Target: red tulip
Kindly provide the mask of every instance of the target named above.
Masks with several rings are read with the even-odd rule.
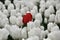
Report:
[[[27,14],[23,16],[23,20],[22,20],[24,24],[26,24],[30,21],[32,21],[32,17],[31,13],[25,13]]]

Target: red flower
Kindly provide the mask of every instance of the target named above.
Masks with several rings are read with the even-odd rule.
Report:
[[[30,21],[32,21],[32,17],[31,13],[25,13],[27,14],[23,16],[23,20],[22,20],[24,24],[26,24]]]

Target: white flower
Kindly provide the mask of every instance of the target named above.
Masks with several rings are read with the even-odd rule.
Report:
[[[59,31],[59,27],[58,26],[54,26],[51,30],[51,32],[55,31]]]
[[[57,10],[55,18],[55,22],[60,23],[60,10]]]
[[[27,25],[28,31],[35,27],[35,26],[34,22],[31,22],[31,21],[27,23]]]
[[[16,24],[17,18],[14,16],[10,16],[9,20],[11,24]]]
[[[40,7],[43,8],[44,6],[44,9],[46,4],[44,0],[41,0],[40,3]]]
[[[44,32],[46,37],[47,35],[48,37],[49,32],[50,31],[46,30]]]
[[[55,13],[55,11],[53,5],[50,5],[48,9],[50,12],[51,13]]]
[[[4,9],[6,10],[3,10],[3,14],[5,14],[8,18],[9,14],[8,10]]]
[[[16,1],[15,6],[16,8],[20,8],[21,2],[20,1]]]
[[[49,9],[46,9],[44,15],[45,17],[49,17],[51,13],[50,13]]]
[[[47,21],[51,22],[54,22],[55,20],[55,16],[56,15],[52,14],[49,16],[49,20]]]
[[[10,15],[12,16],[16,16],[17,13],[15,9],[13,11],[12,9]]]
[[[36,19],[34,22],[34,23],[36,27],[40,27],[41,22],[40,24],[40,22],[41,21]]]
[[[14,6],[11,2],[8,6],[8,11],[10,12],[12,12],[10,11],[14,9]]]
[[[15,9],[18,14],[20,11],[20,10],[21,9],[17,8]]]
[[[44,26],[40,26],[40,29],[44,31]]]
[[[56,4],[54,0],[50,1],[52,0],[48,1],[50,0],[47,0],[46,4],[46,8],[49,8],[50,5],[56,6],[54,5]]]
[[[12,25],[8,27],[7,25],[6,28],[7,28],[9,32],[12,37],[12,38],[17,39],[21,38],[21,29],[16,25]]]
[[[52,30],[50,29],[54,27],[54,23],[51,22],[47,24],[47,28],[49,32],[50,31]]]
[[[26,13],[25,9],[23,7],[20,11],[22,15],[25,15]]]
[[[5,5],[3,3],[2,7],[2,11],[6,9]]]
[[[6,25],[4,24],[9,24],[8,18],[4,18],[2,19],[1,20],[1,24],[0,22],[1,25],[0,26],[4,27]]]
[[[35,19],[40,20],[40,23],[42,23],[42,15],[39,13],[38,12],[35,16]]]
[[[59,10],[60,8],[60,3],[57,3],[56,5],[56,9]]]
[[[33,36],[35,37],[30,37],[26,40],[39,40],[39,37],[37,36]]]
[[[5,14],[4,15],[2,11],[0,11],[0,18],[7,18],[7,16]]]
[[[36,29],[36,27],[32,29],[28,32],[28,36],[31,37],[38,36],[40,40],[41,38],[41,30],[38,26]]]
[[[16,25],[21,26],[23,25],[23,21],[22,23],[23,18],[24,17],[21,16],[17,17],[16,24]]]
[[[43,29],[41,32],[41,38],[39,39],[43,40],[44,37],[45,39],[46,33]]]
[[[36,13],[38,13],[38,9],[37,6],[33,6],[33,9],[31,10],[35,10]]]
[[[43,13],[45,11],[45,7],[44,6],[40,8],[39,11],[41,13]]]
[[[17,14],[16,12],[16,17],[22,16],[22,14],[18,12]]]
[[[59,36],[60,32],[60,31],[53,31],[55,32],[51,32],[48,36],[48,38],[50,38],[52,40],[60,40],[60,34]]]
[[[58,20],[57,14],[55,17],[55,23],[59,23]]]
[[[0,29],[0,38],[2,38],[2,40],[7,40],[9,33],[9,31],[7,29],[3,28],[4,29]]]
[[[5,0],[5,5],[7,6],[12,2],[10,0]]]
[[[27,38],[27,28],[25,26],[22,30],[22,38]]]
[[[36,11],[35,10],[31,10],[31,13],[34,20],[36,13]]]
[[[18,1],[19,0],[14,0],[13,2],[15,5]]]
[[[30,10],[33,9],[34,5],[35,6],[32,2],[28,1],[27,3],[27,1],[24,3]]]

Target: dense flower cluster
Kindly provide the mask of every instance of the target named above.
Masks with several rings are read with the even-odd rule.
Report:
[[[0,1],[0,40],[60,40],[60,31],[58,23],[59,25],[60,23],[60,0],[13,0],[13,3],[11,3],[11,0],[5,0],[4,3]]]

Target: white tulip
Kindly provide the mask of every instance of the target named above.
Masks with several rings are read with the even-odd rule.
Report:
[[[31,29],[28,33],[28,36],[31,37],[38,36],[40,40],[41,38],[41,29],[39,27]]]
[[[41,22],[40,24],[40,22],[41,21],[36,19],[34,22],[34,23],[36,27],[40,27]]]
[[[20,11],[22,15],[25,15],[26,13],[25,9],[23,7]]]
[[[11,15],[12,16],[16,16],[17,13],[16,10],[11,10],[10,16]]]
[[[20,16],[16,19],[18,20],[14,19],[16,20],[16,25],[21,26],[23,25],[22,19],[23,20],[22,16]]]
[[[2,40],[7,40],[9,33],[9,31],[7,29],[3,28],[4,29],[0,29],[0,38],[2,38]]]
[[[6,25],[4,24],[9,24],[8,18],[5,18],[1,19],[1,26],[4,27]]]
[[[35,37],[30,37],[26,40],[39,40],[39,37],[37,36],[33,36]]]
[[[44,5],[44,8],[46,4],[44,0],[41,0],[40,3],[40,4],[41,9]]]
[[[5,14],[8,18],[9,14],[8,10],[4,9],[6,10],[3,10],[3,14]]]
[[[44,31],[44,26],[40,26],[40,29]]]
[[[51,22],[47,24],[47,28],[49,32],[50,31],[52,30],[50,29],[54,27],[54,23]]]
[[[22,14],[18,12],[17,14],[16,12],[16,17],[22,16]]]
[[[52,13],[49,17],[49,22],[54,22],[55,20],[55,15],[53,14]]]
[[[39,13],[38,12],[35,16],[35,19],[40,20],[40,23],[42,23],[42,15]]]
[[[55,31],[59,31],[59,27],[58,26],[54,26],[51,30],[51,32]]]
[[[45,17],[49,17],[51,13],[50,13],[49,9],[46,9],[44,15]]]
[[[31,21],[27,23],[27,25],[28,31],[35,27],[35,26],[34,22],[31,22]]]
[[[44,6],[40,8],[39,11],[41,13],[43,13],[45,11],[45,7]]]
[[[59,23],[58,20],[57,14],[55,17],[55,23]]]
[[[29,9],[30,10],[34,8],[32,7],[36,6],[31,2],[27,1],[29,2],[26,1],[25,4]]]
[[[38,11],[37,6],[34,6],[32,10],[31,9],[31,13],[33,17],[34,18],[36,17],[34,16],[38,13],[37,9]]]
[[[15,5],[17,7],[15,8],[20,8],[20,1],[17,1]]]
[[[31,13],[34,20],[36,14],[35,10],[31,10]]]
[[[16,25],[12,25],[9,27],[5,27],[7,28],[9,32],[12,37],[12,38],[17,39],[21,38],[21,29]]]
[[[7,6],[12,2],[10,0],[5,0],[5,5]]]
[[[41,40],[43,40],[44,37],[45,39],[46,34],[44,30],[42,30],[41,33]]]
[[[11,24],[16,24],[17,18],[14,16],[10,16],[9,20]]]
[[[51,32],[48,36],[48,38],[50,38],[52,40],[60,40],[60,34],[59,36],[60,32],[60,31],[53,31],[55,32]]]
[[[10,12],[12,12],[10,11],[14,9],[14,6],[11,2],[8,6],[8,11]]]
[[[33,11],[34,9],[36,13],[38,13],[38,9],[37,6],[33,6]]]
[[[50,31],[46,30],[44,32],[46,37],[47,35],[48,37],[49,32]]]
[[[20,11],[20,10],[21,9],[17,8],[15,9],[18,14]]]
[[[50,5],[48,9],[50,12],[51,13],[55,13],[55,11],[53,5]]]
[[[2,11],[0,11],[0,18],[7,18],[7,16],[5,14],[4,15]]]
[[[6,9],[5,5],[3,3],[2,7],[2,11]]]
[[[60,23],[60,13],[59,15],[60,11],[60,10],[57,10],[55,18],[55,21],[58,23]]]
[[[25,26],[22,30],[22,38],[25,38],[26,40],[27,36],[27,28]]]
[[[56,9],[59,10],[60,8],[60,3],[56,4]]]
[[[9,33],[10,32],[6,29],[4,28],[2,29],[3,35],[3,39],[7,40]]]
[[[55,6],[56,4],[54,0],[50,1],[52,0],[49,1],[47,0],[46,4],[46,8],[50,8],[48,7],[52,5]]]

